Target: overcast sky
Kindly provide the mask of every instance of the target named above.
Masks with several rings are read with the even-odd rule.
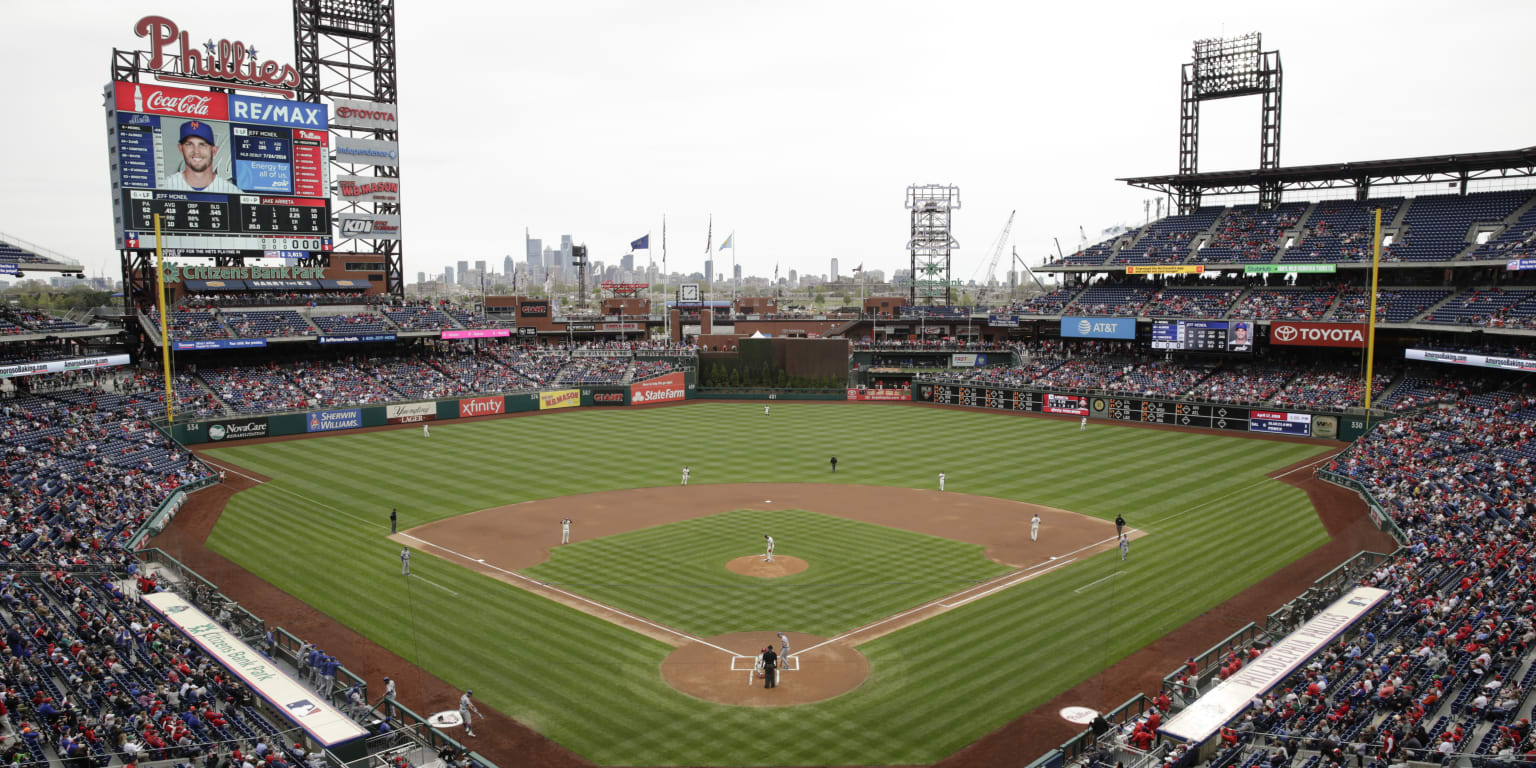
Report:
[[[610,264],[649,231],[659,264],[663,214],[668,222],[669,269],[702,270],[708,215],[713,214],[715,246],[734,231],[746,273],[828,272],[828,259],[890,271],[908,264],[905,189],[911,183],[960,186],[955,278],[979,277],[1011,209],[1019,210],[1011,241],[1032,266],[1054,250],[1053,236],[1071,252],[1079,231],[1141,221],[1146,194],[1114,178],[1176,172],[1179,71],[1197,38],[1262,31],[1265,48],[1281,51],[1284,70],[1283,166],[1515,148],[1536,144],[1536,105],[1528,80],[1536,68],[1536,3],[1256,3],[750,2],[401,2],[397,9],[406,281],[458,260],[522,258],[524,227],[548,243],[568,232]],[[239,39],[279,62],[293,62],[291,3],[281,0],[243,2],[0,0],[6,112],[0,149],[0,230],[83,261],[89,274],[116,274],[102,97],[112,48],[146,48],[132,26],[144,14],[168,15],[196,40]],[[1258,159],[1258,98],[1206,103],[1202,113],[1201,170],[1254,167]]]

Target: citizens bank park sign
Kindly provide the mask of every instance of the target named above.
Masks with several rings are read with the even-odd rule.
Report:
[[[1327,347],[1363,349],[1366,345],[1365,333],[1366,326],[1358,324],[1328,323],[1311,323],[1276,321],[1271,323],[1269,335],[1271,345]]]

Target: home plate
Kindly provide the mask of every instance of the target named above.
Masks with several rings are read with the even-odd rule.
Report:
[[[772,500],[765,500],[764,503],[772,503]]]

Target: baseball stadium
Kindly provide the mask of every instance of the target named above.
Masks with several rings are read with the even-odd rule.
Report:
[[[782,281],[726,299],[686,274],[601,266],[567,242],[560,270],[444,295],[407,286],[397,126],[413,95],[399,92],[393,0],[293,0],[292,59],[210,37],[200,21],[121,12],[123,36],[103,91],[121,293],[84,312],[8,301],[0,308],[1,627],[0,743],[7,766],[234,768],[513,768],[517,766],[1026,766],[1030,768],[1383,768],[1413,764],[1482,768],[1535,764],[1536,467],[1536,217],[1536,147],[1298,166],[1281,164],[1282,56],[1257,33],[1195,40],[1188,60],[1151,63],[1180,77],[1177,173],[1098,180],[1157,195],[1156,214],[1031,266],[1016,256],[998,281],[1011,216],[978,283],[955,276],[959,186],[924,182],[905,187],[903,277],[848,282],[857,298],[829,308]],[[1201,105],[1229,98],[1259,106],[1259,166],[1200,170]],[[47,246],[0,233],[0,277],[58,282],[84,277],[82,263]]]

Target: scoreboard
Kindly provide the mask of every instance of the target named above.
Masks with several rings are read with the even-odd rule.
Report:
[[[1104,397],[1105,415],[1113,420],[1242,431],[1249,431],[1249,409],[1230,405],[1206,403],[1192,403],[1129,397]]]
[[[154,215],[159,214],[166,247],[186,253],[224,254],[257,251],[329,251],[331,244],[328,108],[321,104],[170,87],[152,83],[113,82],[107,102],[117,247],[125,250],[154,248]]]
[[[1252,326],[1246,321],[1153,320],[1150,346],[1154,349],[1213,352],[1249,352],[1252,348]]]
[[[959,384],[924,385],[931,387],[928,399],[940,404],[990,408],[1008,410],[1083,416],[1089,415],[1089,398],[1085,396],[1025,391]]]

